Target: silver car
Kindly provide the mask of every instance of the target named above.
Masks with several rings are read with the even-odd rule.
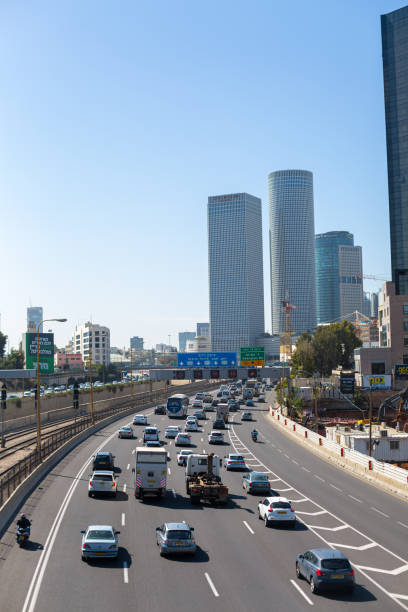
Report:
[[[118,433],[118,438],[128,438],[133,439],[134,435],[134,433],[132,427],[128,426],[125,426],[121,427]]]
[[[116,558],[118,555],[118,537],[119,531],[115,531],[113,527],[108,525],[91,525],[85,530],[81,530],[82,537],[81,552],[81,557],[84,562],[91,558]]]
[[[160,551],[160,555],[187,553],[194,555],[196,551],[196,544],[193,535],[194,528],[190,527],[187,523],[177,523],[166,523],[161,526],[156,528],[156,541]]]

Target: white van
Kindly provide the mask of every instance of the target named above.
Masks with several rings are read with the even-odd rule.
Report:
[[[159,431],[157,427],[147,427],[144,429],[143,436],[143,440],[144,442],[149,441],[159,441]]]

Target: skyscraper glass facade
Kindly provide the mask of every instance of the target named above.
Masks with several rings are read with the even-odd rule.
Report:
[[[301,333],[315,328],[317,323],[316,302],[316,279],[314,229],[313,178],[311,171],[299,170],[274,171],[268,175],[269,199],[271,286],[272,316],[272,334],[282,333],[286,331],[286,325],[282,302],[287,299],[296,307],[291,313],[291,325],[293,333]]]
[[[181,352],[185,352],[186,348],[186,344],[188,340],[192,340],[196,337],[196,333],[195,332],[191,332],[186,331],[186,332],[178,332],[179,349]]]
[[[235,351],[239,354],[240,347],[255,345],[255,339],[264,332],[263,256],[262,249],[262,212],[260,199],[244,193],[208,197],[208,247],[209,269],[210,330],[212,351]]]
[[[408,118],[408,6],[381,16],[382,44],[385,108],[388,173],[390,230],[392,280],[395,284],[396,294],[408,294],[408,136],[407,132]]]
[[[27,307],[27,331],[32,333],[37,332],[37,328],[43,319],[43,307]],[[39,330],[41,334],[43,331],[43,326],[41,323]]]
[[[315,235],[316,282],[317,308],[317,320],[318,324],[334,321],[340,317],[340,289],[339,266],[339,246],[342,245],[354,246],[354,239],[351,233],[343,231],[333,231]]]
[[[196,325],[197,333],[196,335],[200,337],[210,337],[210,326],[208,322],[204,322],[202,323],[197,323]]]

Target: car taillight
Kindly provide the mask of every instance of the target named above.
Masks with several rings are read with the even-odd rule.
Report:
[[[294,509],[291,508],[290,511],[293,512],[294,512]]]
[[[319,576],[324,576],[325,574],[322,570],[318,569],[316,571],[316,575]]]
[[[222,487],[220,490],[220,493],[225,494],[229,493],[228,492],[228,489],[226,487]]]
[[[90,546],[86,544],[84,544],[83,547],[83,549],[90,549]]]
[[[89,486],[93,486],[93,483],[91,479],[89,482]]]
[[[109,547],[110,550],[117,549],[117,546],[115,545],[113,545]]]
[[[268,510],[268,512],[273,512],[274,508],[273,510],[273,507],[269,507]]]
[[[352,569],[348,571],[349,576],[350,575],[354,575],[354,570]]]
[[[112,484],[112,487],[115,487],[116,485],[116,484],[114,481]]]

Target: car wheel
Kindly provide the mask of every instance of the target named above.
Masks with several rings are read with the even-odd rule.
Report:
[[[267,518],[266,515],[264,519],[265,527],[269,527],[270,526],[270,522]]]
[[[348,594],[352,594],[354,591],[354,585],[349,587],[346,590],[346,591]]]
[[[88,491],[88,497],[92,497],[92,492],[90,491]]]
[[[262,519],[262,518],[259,508],[258,509],[258,517],[261,521]]]
[[[87,562],[87,557],[83,555],[81,555],[81,559],[83,562]]]
[[[303,579],[303,577],[300,570],[298,563],[296,563],[296,575],[299,580]]]
[[[313,577],[311,577],[310,580],[310,589],[313,594],[317,594],[318,592],[318,588],[315,583]]]
[[[162,548],[161,547],[159,553],[162,558],[163,556],[164,558],[165,554]]]

